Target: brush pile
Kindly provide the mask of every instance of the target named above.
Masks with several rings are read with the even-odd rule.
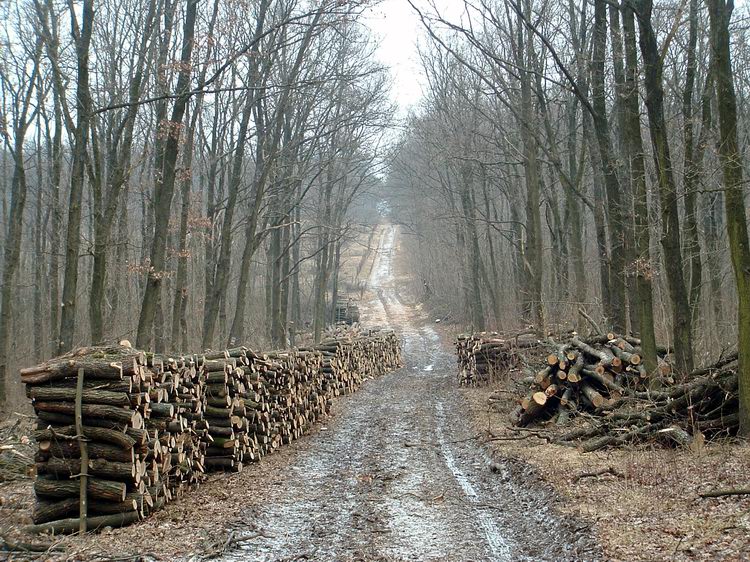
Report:
[[[734,432],[738,424],[736,355],[727,357],[707,368],[695,371],[676,383],[667,360],[668,350],[660,347],[657,372],[649,374],[643,364],[639,339],[608,334],[584,339],[575,336],[548,355],[546,366],[536,373],[528,393],[511,414],[511,424],[522,427],[538,421],[553,422],[559,426],[566,425],[571,418],[583,412],[588,413],[586,425],[555,438],[555,442],[576,443],[585,451],[593,451],[604,447],[638,441],[659,441],[689,445],[698,435]]]
[[[34,448],[28,436],[27,418],[19,414],[10,414],[7,419],[0,423],[0,483],[33,478],[34,472]]]
[[[244,462],[254,461],[301,436],[330,411],[333,397],[352,392],[367,378],[382,375],[401,366],[400,341],[389,331],[360,331],[334,335],[315,347],[262,354],[243,347],[206,355],[171,358],[136,351],[127,346],[85,348],[20,372],[37,416],[36,502],[28,532],[75,532],[84,526],[89,530],[126,525],[144,518],[201,481],[209,470],[241,471]]]

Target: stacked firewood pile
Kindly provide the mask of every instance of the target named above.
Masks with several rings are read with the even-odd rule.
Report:
[[[206,472],[218,470],[240,471],[244,465],[303,435],[317,421],[329,413],[333,397],[351,392],[366,378],[381,375],[400,366],[400,342],[392,332],[358,332],[334,335],[315,348],[256,354],[244,347],[201,356],[168,358],[133,350],[129,345],[83,349],[20,372],[38,418],[35,491],[37,500],[28,532],[71,532],[126,525],[145,517],[202,480]]]
[[[566,425],[571,418],[583,412],[587,413],[585,425],[550,439],[562,443],[575,443],[585,451],[593,451],[603,447],[639,441],[657,441],[687,445],[700,435],[733,432],[738,425],[736,355],[727,357],[707,368],[698,370],[676,381],[667,360],[668,349],[658,348],[659,362],[657,373],[648,373],[643,365],[639,339],[608,334],[584,339],[575,336],[548,355],[547,364],[533,378],[529,391],[510,416],[513,425],[522,427],[537,421],[553,422],[558,426]]]
[[[482,332],[482,333],[458,335],[456,342],[456,350],[458,365],[458,380],[460,385],[472,386],[493,381],[499,376],[503,375],[519,364],[519,349],[542,347],[546,345],[533,334],[520,334],[513,337],[507,338],[495,333]]]
[[[206,442],[209,438],[207,432],[208,425],[202,418],[206,410],[205,379],[204,371],[198,367],[196,358],[191,356],[175,358],[149,355],[147,359],[147,378],[140,391],[149,395],[149,405],[145,417],[145,425],[149,438],[149,456],[152,486],[150,492],[157,509],[167,502],[182,495],[188,487],[199,482],[203,478]]]
[[[258,447],[249,434],[248,411],[246,404],[256,397],[256,386],[253,386],[248,366],[250,356],[248,350],[243,347],[202,356],[198,360],[202,376],[200,381],[204,383],[205,406],[198,420],[204,427],[205,457],[203,463],[206,471],[221,470],[241,471],[243,461],[255,459]]]
[[[135,521],[145,516],[156,506],[154,495],[160,500],[166,498],[169,476],[161,472],[171,461],[169,432],[159,433],[158,428],[147,429],[145,420],[152,415],[152,398],[161,405],[166,397],[163,389],[154,383],[165,376],[148,367],[145,354],[122,347],[82,349],[44,364],[20,371],[38,418],[38,426],[34,436],[38,446],[35,461],[38,475],[34,487],[37,499],[32,518],[38,529],[63,532],[80,530],[81,521],[73,516],[81,511],[80,500],[85,497],[88,528],[110,525],[117,526]],[[87,494],[80,493],[79,477],[87,481]]]

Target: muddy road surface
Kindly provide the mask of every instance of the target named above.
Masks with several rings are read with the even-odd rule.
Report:
[[[496,461],[491,471],[489,456],[469,427],[467,408],[455,383],[453,355],[442,346],[438,335],[413,309],[401,302],[394,286],[393,257],[397,244],[398,228],[387,224],[383,227],[370,281],[372,300],[363,315],[369,322],[373,317],[396,329],[402,337],[406,367],[384,377],[366,382],[357,393],[337,401],[327,425],[304,439],[282,471],[260,476],[257,489],[265,491],[249,496],[247,508],[232,531],[236,548],[225,555],[226,561],[253,560],[395,560],[517,561],[522,560],[592,560],[598,558],[586,531],[573,521],[559,519],[553,512],[549,495],[522,463]]]

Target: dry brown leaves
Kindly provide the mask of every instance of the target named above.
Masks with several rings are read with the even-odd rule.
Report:
[[[750,482],[750,444],[727,441],[703,444],[689,449],[673,449],[643,446],[583,454],[573,447],[548,444],[532,435],[527,439],[491,442],[490,446],[500,456],[522,459],[537,469],[541,477],[550,484],[561,498],[565,514],[578,517],[590,524],[608,559],[615,561],[696,560],[750,560],[750,496],[736,496],[712,499],[698,497],[700,491],[746,487]],[[507,414],[513,407],[512,393],[495,393],[507,397],[507,404],[491,413],[487,411],[487,396],[503,387],[501,383],[491,387],[462,390],[470,404],[477,429],[503,436],[520,435],[508,427]]]

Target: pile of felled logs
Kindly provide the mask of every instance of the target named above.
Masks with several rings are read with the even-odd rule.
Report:
[[[172,358],[139,352],[126,346],[85,348],[20,372],[38,418],[35,491],[37,500],[28,532],[78,532],[85,511],[86,529],[122,526],[146,517],[202,480],[206,472],[220,470],[240,472],[244,463],[256,460],[306,433],[313,424],[329,413],[333,397],[351,392],[366,378],[382,375],[401,366],[400,341],[391,331],[336,333],[314,348],[257,354],[243,347],[207,355]],[[81,490],[81,478],[86,478],[85,495]]]
[[[574,334],[567,343],[558,345],[547,357],[545,367],[537,372],[533,379],[530,392],[521,402],[511,416],[515,425],[524,426],[540,417],[544,418],[559,413],[558,422],[564,424],[571,413],[581,409],[595,411],[615,403],[622,398],[627,389],[644,389],[648,375],[642,361],[638,339],[609,335],[583,339]],[[663,371],[667,370],[666,363],[661,360]]]
[[[518,353],[519,349],[538,347],[544,345],[534,334],[521,334],[508,338],[495,333],[484,332],[480,333],[459,335],[456,340],[456,350],[458,366],[458,383],[463,386],[474,386],[492,381],[507,372],[518,364],[519,357]]]
[[[688,445],[698,433],[732,433],[738,425],[736,355],[725,358],[710,367],[695,371],[676,382],[667,359],[668,349],[658,348],[658,369],[649,374],[643,364],[639,339],[610,334],[585,339],[575,336],[548,355],[546,365],[535,374],[528,393],[511,414],[512,425],[523,427],[538,421],[554,422],[558,426],[565,426],[571,418],[582,412],[588,413],[586,427],[575,429],[553,440],[560,442],[577,444],[586,452],[608,446],[646,440]]]
[[[198,368],[196,358],[191,356],[175,358],[147,355],[147,361],[149,378],[141,390],[149,393],[151,400],[148,414],[145,419],[145,426],[150,438],[150,449],[153,460],[151,467],[153,482],[158,483],[151,491],[157,507],[182,495],[188,487],[200,481],[205,471],[204,464],[208,425],[203,418],[206,406],[205,377],[202,369]]]

